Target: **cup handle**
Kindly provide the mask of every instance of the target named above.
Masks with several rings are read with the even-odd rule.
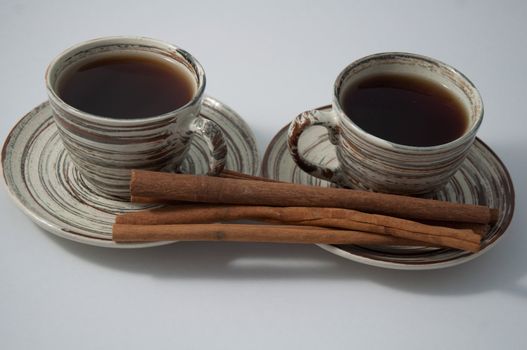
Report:
[[[205,118],[199,116],[193,120],[189,128],[190,132],[204,140],[207,145],[209,153],[209,170],[207,175],[219,175],[223,170],[225,163],[227,153],[227,149],[224,137],[222,132],[218,125],[214,122]]]
[[[340,137],[340,128],[338,125],[337,118],[333,111],[311,110],[302,113],[295,118],[289,127],[288,134],[288,145],[290,153],[294,161],[302,170],[315,177],[332,182],[338,182],[341,177],[341,165],[337,158],[337,163],[334,167],[322,166],[314,163],[307,159],[300,153],[298,145],[300,138],[304,131],[313,126],[322,126],[327,129],[329,140],[333,145],[337,145]]]

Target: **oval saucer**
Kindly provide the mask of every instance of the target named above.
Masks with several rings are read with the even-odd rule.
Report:
[[[340,246],[319,244],[320,247],[336,255],[365,264],[394,269],[419,270],[433,269],[453,266],[468,261],[488,251],[505,232],[512,218],[514,209],[514,190],[510,176],[505,166],[489,147],[477,138],[462,166],[446,185],[431,197],[436,199],[471,204],[479,204],[501,209],[499,219],[485,234],[482,239],[482,250],[476,253],[444,248],[406,247],[366,247],[355,245]],[[295,163],[289,153],[287,142],[288,124],[275,135],[268,147],[263,158],[261,169],[262,176],[282,181],[325,187],[332,185],[326,181],[314,177],[302,171]],[[336,161],[334,146],[329,142],[326,130],[320,127],[307,129],[301,139],[299,145],[306,157],[324,165],[330,165]],[[329,105],[319,109],[330,109]]]
[[[130,243],[116,243],[112,241],[111,229],[116,214],[124,212],[137,210],[153,206],[135,204],[98,194],[83,178],[73,165],[61,142],[52,118],[51,109],[48,102],[44,102],[25,115],[12,129],[3,145],[2,158],[3,177],[9,193],[17,205],[36,223],[45,230],[64,238],[91,245],[118,248],[136,248],[168,244],[174,242]],[[228,151],[226,162],[227,169],[254,175],[258,174],[259,158],[254,136],[248,125],[236,112],[212,97],[205,97],[200,115],[216,122],[224,133]],[[188,153],[179,170],[186,173],[206,173],[208,166],[206,143],[198,138],[194,138]]]

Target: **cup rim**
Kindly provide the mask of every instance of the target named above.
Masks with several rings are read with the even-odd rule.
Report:
[[[81,42],[69,47],[54,57],[47,67],[45,74],[45,79],[46,87],[50,100],[59,105],[60,108],[79,118],[105,124],[131,126],[142,124],[146,122],[156,122],[171,117],[177,112],[199,103],[203,97],[206,85],[206,78],[204,70],[202,66],[196,58],[187,51],[175,45],[162,40],[141,36],[105,36]],[[117,45],[126,41],[127,44],[150,44],[167,51],[173,51],[180,55],[192,66],[195,71],[190,73],[198,78],[195,94],[186,104],[175,109],[162,114],[147,117],[137,118],[115,118],[102,116],[83,111],[70,105],[63,100],[56,91],[51,81],[51,74],[57,64],[66,59],[74,53],[81,51],[85,47],[92,47],[104,44]]]
[[[482,99],[478,90],[469,78],[461,72],[453,67],[441,61],[427,56],[405,52],[383,52],[366,56],[355,61],[348,65],[340,72],[335,81],[333,89],[333,100],[332,107],[339,115],[339,120],[350,127],[363,138],[368,138],[368,141],[379,147],[384,147],[389,146],[401,150],[411,152],[419,152],[424,150],[431,152],[459,146],[460,144],[464,144],[467,140],[474,137],[482,122],[484,113],[484,108]],[[480,107],[479,112],[476,116],[476,121],[459,137],[449,142],[441,144],[429,146],[414,146],[402,144],[383,139],[364,130],[349,118],[343,110],[339,100],[338,92],[340,91],[341,85],[350,70],[360,65],[372,60],[388,58],[399,58],[397,57],[416,59],[432,64],[449,71],[466,82],[466,84],[473,93],[473,100],[471,97],[471,103],[476,102]],[[346,119],[341,117],[346,115]]]

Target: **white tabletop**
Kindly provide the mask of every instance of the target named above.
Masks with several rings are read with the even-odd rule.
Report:
[[[86,246],[53,236],[38,228],[15,206],[4,189],[0,191],[1,242],[0,247],[0,349],[206,349],[342,349],[346,348],[465,349],[527,348],[527,299],[526,138],[527,4],[521,1],[433,1],[427,5],[420,1],[264,1],[252,3],[241,1],[84,1],[25,1],[5,0],[0,2],[0,136],[2,140],[20,117],[46,99],[43,78],[47,63],[60,51],[77,42],[105,35],[143,35],[170,41],[192,52],[202,63],[208,75],[208,93],[236,109],[254,129],[261,154],[275,133],[299,112],[330,102],[333,81],[340,70],[353,60],[375,52],[408,51],[435,57],[461,70],[477,85],[485,101],[485,120],[478,134],[506,163],[516,187],[516,216],[502,240],[488,253],[463,265],[442,270],[414,272],[379,269],[339,258],[313,245],[300,245],[183,243],[155,248],[127,251]]]

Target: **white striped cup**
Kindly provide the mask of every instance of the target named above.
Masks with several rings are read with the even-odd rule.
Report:
[[[290,126],[288,136],[288,144],[291,155],[301,169],[314,176],[344,186],[391,193],[408,194],[422,194],[432,192],[442,186],[459,168],[473,143],[483,117],[483,104],[479,93],[475,87],[462,73],[443,63],[431,58],[414,54],[393,52],[371,55],[354,62],[345,68],[337,78],[334,87],[332,106],[331,111],[313,110],[307,111],[297,116]],[[341,103],[341,97],[347,86],[368,76],[387,73],[417,75],[445,86],[465,107],[468,117],[468,127],[460,137],[448,143],[424,147],[402,145],[385,140],[366,132],[357,125],[344,113]],[[328,129],[329,139],[336,147],[337,160],[336,165],[329,167],[314,163],[304,157],[298,146],[302,133],[311,126],[322,126]]]
[[[107,37],[81,43],[66,50],[52,61],[46,72],[46,85],[53,116],[63,143],[70,157],[83,176],[87,180],[102,194],[126,198],[129,197],[130,169],[162,170],[176,168],[184,159],[194,135],[204,138],[209,148],[209,173],[220,173],[225,163],[226,148],[223,136],[219,127],[213,122],[198,116],[204,95],[206,82],[204,70],[197,60],[187,52],[171,44],[149,38],[137,37]],[[196,85],[194,97],[186,104],[176,110],[156,116],[136,119],[121,119],[98,116],[77,109],[63,101],[57,91],[61,76],[69,66],[85,59],[92,59],[98,56],[121,51],[139,53],[156,56],[162,59],[171,61],[187,69]]]

